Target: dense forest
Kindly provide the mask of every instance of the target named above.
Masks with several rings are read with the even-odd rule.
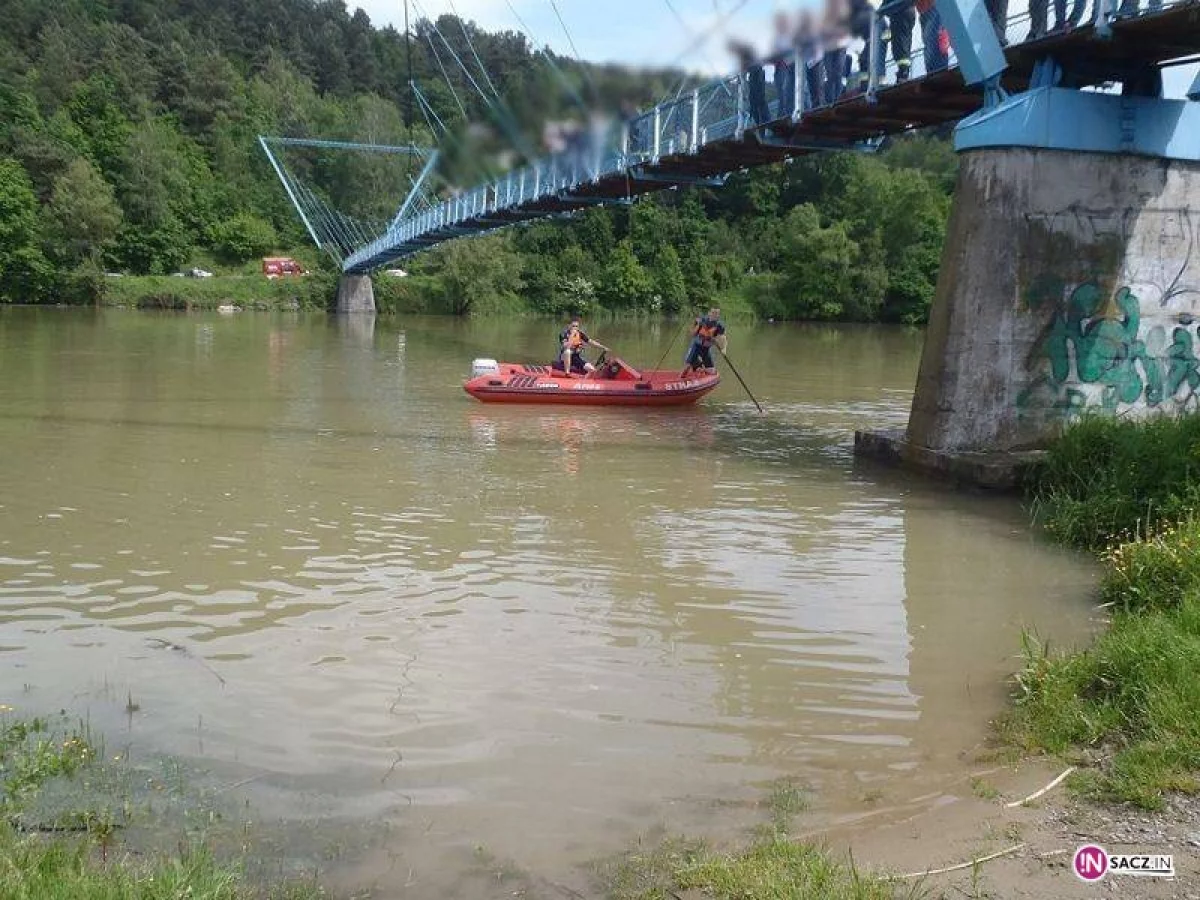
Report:
[[[572,119],[578,97],[614,110],[621,102],[647,107],[679,83],[683,73],[585,65],[533,46],[522,32],[486,33],[451,16],[413,22],[411,39],[331,0],[0,0],[0,302],[84,302],[103,298],[106,272],[166,274],[199,262],[237,272],[268,251],[290,251],[319,262],[255,138],[259,134],[335,138],[380,143],[431,142],[425,122],[412,108],[409,71],[450,136],[443,177],[464,183],[500,147],[503,122],[484,127],[495,112],[436,51],[438,40],[478,58],[505,102],[507,125],[536,137],[546,121]],[[458,313],[682,311],[717,300],[731,310],[776,318],[921,322],[931,300],[956,166],[949,145],[933,136],[902,139],[878,154],[825,154],[734,176],[723,189],[670,192],[626,206],[594,208],[572,220],[538,223],[447,246],[405,263],[414,276],[381,291],[384,304]],[[363,202],[396,204],[397,194],[361,187],[379,180],[378,159],[328,154],[294,162],[330,202],[350,213],[379,216]],[[398,185],[407,174],[397,168],[384,178]]]

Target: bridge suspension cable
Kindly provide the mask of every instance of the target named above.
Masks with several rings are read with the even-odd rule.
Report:
[[[594,102],[599,103],[599,91],[594,81],[588,73],[587,67],[576,46],[571,33],[559,9],[556,0],[549,0],[551,6],[559,23],[562,28],[573,53],[575,60],[580,67],[581,73],[588,86]]]
[[[455,89],[453,83],[448,74],[430,34],[426,31],[425,36],[438,66],[455,102],[459,109],[463,117],[464,121],[469,121],[469,117],[464,106]]]
[[[531,159],[536,157],[536,152],[520,134],[519,128],[515,127],[515,118],[499,95],[494,98],[490,97],[483,90],[439,28],[437,24],[423,9],[419,0],[412,0],[416,6],[476,91],[484,101],[486,108],[493,113],[498,124],[519,151]]]
[[[406,98],[405,120],[406,120],[408,143],[413,146],[413,105],[414,97],[413,93],[414,87],[412,50],[409,17],[409,0],[405,0],[404,5],[405,51],[407,67],[409,91]],[[412,160],[410,155],[407,164],[406,173],[411,181],[412,165]]]
[[[689,44],[666,66],[669,69],[679,65],[698,48],[706,45],[714,32],[729,22],[742,8],[746,6],[749,0],[740,0],[725,12],[720,11],[714,0],[714,8],[717,12],[717,17],[711,25],[694,36]],[[659,105],[680,97],[685,89],[690,76],[685,73],[681,79],[675,91],[670,91],[660,99]]]
[[[552,72],[566,90],[569,96],[579,108],[581,112],[587,113],[586,105],[574,85],[554,62],[552,54],[544,49],[538,49],[538,42],[522,18],[509,0],[505,0],[506,5],[521,27],[534,49],[535,54],[543,58]]]
[[[452,0],[447,0],[451,10],[457,19],[468,48],[493,95],[499,100],[503,101],[480,58],[466,26],[466,22],[458,12]]]

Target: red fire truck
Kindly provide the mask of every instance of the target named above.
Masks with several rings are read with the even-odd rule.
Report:
[[[270,278],[288,275],[302,275],[306,272],[297,261],[288,257],[267,257],[262,259],[262,268],[263,274]]]

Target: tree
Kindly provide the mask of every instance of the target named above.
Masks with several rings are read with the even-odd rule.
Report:
[[[36,130],[42,122],[35,99],[32,95],[13,86],[0,81],[0,146],[10,146],[12,141],[12,131],[17,128]]]
[[[229,260],[240,263],[266,254],[275,247],[277,239],[276,231],[270,223],[249,213],[242,212],[218,223],[210,228],[210,239],[213,249]]]
[[[38,205],[31,181],[20,163],[10,158],[0,158],[0,302],[38,300],[51,282],[51,269],[39,248]]]
[[[639,308],[645,305],[652,295],[652,283],[633,251],[630,240],[627,238],[618,242],[603,271],[601,292],[605,303],[611,309]]]
[[[675,313],[685,308],[688,302],[688,294],[679,256],[673,246],[667,245],[660,248],[653,261],[649,272],[654,293],[658,299],[658,307],[662,312]]]
[[[116,187],[128,225],[118,238],[118,254],[126,266],[137,272],[162,273],[172,271],[184,262],[197,238],[206,226],[213,194],[207,182],[211,179],[195,145],[185,139],[169,118],[141,121],[131,134],[119,160]]]
[[[882,300],[879,278],[881,269],[866,257],[862,249],[847,233],[845,225],[839,222],[822,227],[817,209],[810,204],[804,204],[791,211],[786,219],[788,260],[785,264],[781,289],[784,306],[789,315],[800,318],[827,319],[855,318]]]
[[[591,207],[576,220],[575,230],[582,248],[596,259],[604,259],[612,250],[615,240],[611,211],[604,207]]]
[[[638,203],[630,209],[628,241],[640,261],[647,262],[654,259],[662,246],[672,241],[673,231],[671,215],[651,197]]]
[[[47,212],[49,223],[48,233],[53,239],[56,253],[64,263],[75,265],[88,260],[97,265],[103,252],[111,245],[119,231],[123,216],[113,190],[91,163],[78,156],[55,181]]]
[[[918,170],[931,177],[941,192],[948,195],[953,191],[957,177],[958,165],[958,156],[954,149],[953,142],[945,138],[921,134],[913,134],[890,140],[887,151],[883,155],[883,161],[893,169]]]
[[[493,235],[466,242],[452,242],[441,249],[437,255],[441,264],[441,276],[450,312],[459,315],[479,314],[512,310],[519,302],[517,295],[522,288],[519,260],[513,255],[508,235]]]

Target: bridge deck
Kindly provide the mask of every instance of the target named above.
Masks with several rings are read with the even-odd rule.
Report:
[[[750,124],[745,112],[745,74],[718,81],[682,99],[665,104],[635,120],[625,144],[591,160],[564,155],[547,158],[399,222],[344,260],[345,271],[365,272],[444,241],[532,219],[573,212],[601,202],[611,202],[809,153],[957,120],[977,110],[983,103],[982,91],[965,85],[957,68],[949,68],[901,83],[878,87],[873,95],[844,96],[830,105],[785,115],[761,124]],[[1159,64],[1200,53],[1200,2],[1191,1],[1111,22],[1111,36],[1103,39],[1091,24],[1006,47],[1007,70],[1002,83],[1009,92],[1026,89],[1037,61],[1051,54],[1087,86],[1118,80],[1130,64]],[[779,113],[779,101],[771,100],[771,113]]]

